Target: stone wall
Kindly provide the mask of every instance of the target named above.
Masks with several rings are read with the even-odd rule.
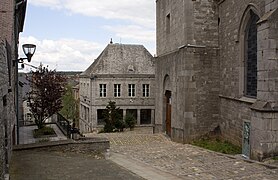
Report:
[[[19,31],[22,30],[20,26],[23,26],[23,15],[15,16],[15,0],[1,0],[0,3],[0,107],[0,111],[1,115],[0,120],[0,142],[1,146],[0,153],[1,158],[0,161],[0,179],[3,179],[3,174],[8,173],[8,165],[11,155],[11,150],[12,146],[15,142],[16,136],[15,124],[16,118],[15,97],[17,96],[16,91],[16,81],[15,73],[17,70],[13,64],[13,60],[17,59],[18,55],[17,51],[18,37]],[[18,7],[18,11],[23,13],[26,9],[24,2]],[[3,142],[5,147],[6,153],[3,152]],[[3,158],[1,157],[6,156]]]
[[[0,15],[0,37],[1,39],[5,39],[10,43],[12,42],[13,38],[13,31],[12,31],[14,27],[14,21],[13,23],[14,15],[14,4],[15,0],[2,0],[0,3],[1,12]]]
[[[241,26],[244,26],[241,22],[249,3],[255,4],[258,10],[259,16],[262,16],[264,9],[264,1],[258,0],[250,0],[246,1],[238,0],[234,1],[226,0],[219,5],[219,36],[220,58],[220,94],[225,96],[236,97],[241,97],[243,94],[243,82],[244,76],[243,74],[244,66],[243,62],[244,54],[242,58],[241,52],[244,48],[240,41],[244,41],[244,39],[241,39],[241,31],[240,33]]]
[[[6,119],[4,109],[4,97],[7,93],[8,80],[7,71],[7,61],[5,43],[2,41],[0,41],[0,115],[1,113],[0,120],[0,178],[1,180],[4,176],[6,164],[5,161],[6,157],[5,156],[5,123]]]
[[[186,44],[205,46],[212,46],[214,47],[218,46],[218,15],[217,3],[215,1],[205,0],[190,1],[186,0],[157,0],[156,14],[157,18],[157,55],[159,56],[163,54],[170,53],[176,50],[181,46],[188,45]]]
[[[165,131],[165,120],[166,118],[164,96],[166,89],[172,92],[171,102],[172,106],[171,126],[172,130],[172,139],[179,142],[186,142],[212,131],[219,125],[219,99],[218,95],[219,93],[218,84],[219,80],[218,71],[218,50],[213,48],[187,48],[185,47],[173,53],[163,56],[158,57],[156,60],[156,69],[159,69],[156,74],[156,83],[157,81],[156,97],[155,132]],[[165,85],[165,76],[169,76],[169,85]]]
[[[242,133],[243,123],[244,121],[249,122],[251,121],[251,112],[252,114],[250,107],[254,102],[255,101],[247,101],[249,100],[243,98],[241,99],[234,99],[220,96],[220,104],[221,104],[220,108],[221,128],[221,132],[223,136],[223,138],[231,142],[236,145],[241,146],[242,146]]]
[[[278,139],[277,129],[278,95],[277,68],[278,30],[277,26],[278,18],[278,0],[216,0],[212,1],[206,0],[196,0],[192,1],[178,0],[174,1],[168,0],[157,0],[157,48],[156,69],[157,73],[156,82],[158,82],[156,90],[156,132],[165,131],[166,107],[163,99],[166,90],[170,90],[172,94],[171,100],[172,108],[171,120],[172,136],[174,140],[185,142],[197,136],[211,131],[215,126],[219,125],[224,138],[238,145],[242,145],[243,139],[243,124],[250,123],[250,156],[254,159],[260,159],[277,154]],[[257,24],[253,23],[253,27],[257,28],[257,37],[252,38],[255,44],[257,41],[257,51],[249,49],[249,54],[257,57],[257,67],[253,67],[254,72],[251,77],[254,81],[253,85],[258,87],[252,94],[253,98],[248,97],[246,91],[246,42],[249,23],[252,12],[260,18]],[[255,36],[256,31],[252,31]]]
[[[277,47],[278,33],[277,24],[278,18],[277,14],[278,0],[268,0],[262,1],[258,0],[240,1],[241,0],[234,1],[224,0],[219,5],[219,10],[220,24],[219,28],[220,58],[220,95],[221,101],[220,105],[221,119],[221,128],[224,138],[236,144],[241,145],[243,137],[243,122],[250,122],[251,126],[250,138],[251,158],[260,160],[278,153],[277,135],[277,118],[276,116],[277,110],[276,106],[278,97],[277,92],[278,92],[277,81]],[[244,97],[245,85],[244,86],[245,66],[245,31],[248,21],[250,10],[257,14],[260,19],[257,23],[258,34],[257,35],[257,84],[257,98],[248,98]]]

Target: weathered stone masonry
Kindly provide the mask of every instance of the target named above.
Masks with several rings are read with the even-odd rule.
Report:
[[[156,131],[165,131],[176,141],[187,142],[211,131],[215,128],[220,127],[223,138],[243,147],[243,153],[247,156],[254,159],[260,159],[278,154],[278,118],[277,112],[278,86],[277,75],[278,62],[277,58],[278,48],[278,16],[278,0],[249,0],[245,1],[237,0],[157,0],[157,38],[156,79],[157,83],[156,106]],[[170,118],[170,131],[167,125]]]
[[[171,98],[171,132],[167,132],[175,141],[187,142],[216,128],[219,123],[219,111],[218,107],[219,103],[219,84],[218,37],[218,17],[216,4],[206,1],[184,1],[180,0],[175,2],[167,0],[157,0],[157,40],[156,77],[157,86],[156,105],[156,131],[165,131],[166,127],[166,115],[165,111],[166,107],[164,98],[166,91],[170,91],[172,95]],[[166,16],[170,14],[170,32],[165,33]],[[165,81],[165,77],[169,78],[169,84]]]
[[[218,61],[217,57],[218,53],[218,49],[200,48],[195,48],[185,47],[173,53],[159,57],[159,62],[156,67],[160,71],[157,71],[156,76],[157,82],[164,82],[157,84],[157,89],[156,108],[159,112],[163,111],[165,105],[163,101],[164,95],[167,90],[172,92],[172,99],[171,97],[172,105],[172,133],[171,135],[174,140],[184,142],[188,142],[198,136],[197,132],[202,133],[214,130],[217,126],[219,122],[219,115],[218,108],[219,100],[218,96],[219,90],[217,87],[218,79]],[[165,113],[156,113],[156,132],[165,129]],[[170,82],[169,86],[167,86],[164,81],[165,76],[169,76]],[[212,76],[215,80],[211,80]]]
[[[16,108],[15,97],[17,96],[15,87],[16,89],[15,73],[17,70],[13,64],[13,60],[16,60],[18,56],[18,52],[17,43],[18,45],[19,32],[22,32],[25,17],[26,5],[27,1],[23,1],[16,5],[20,0],[1,0],[0,3],[0,179],[4,179],[4,175],[8,173],[8,165],[10,161],[12,144],[15,143],[15,128],[16,114],[15,112]]]

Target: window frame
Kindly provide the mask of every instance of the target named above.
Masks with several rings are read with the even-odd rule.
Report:
[[[121,84],[114,84],[114,97],[121,97]]]
[[[148,84],[142,84],[142,93],[143,97],[147,97],[146,98],[150,97],[150,85]]]
[[[128,96],[131,97],[135,97],[136,95],[136,85],[134,84],[128,84]]]
[[[105,84],[99,84],[99,97],[106,97],[107,95],[107,85]]]

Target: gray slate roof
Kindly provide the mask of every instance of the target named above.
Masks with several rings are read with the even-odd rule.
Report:
[[[80,76],[83,77],[91,77],[99,74],[103,75],[108,74],[154,74],[154,58],[147,50],[143,45],[118,44],[108,44],[99,56]]]

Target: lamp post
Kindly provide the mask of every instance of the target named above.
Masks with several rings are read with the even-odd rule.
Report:
[[[24,44],[22,45],[23,51],[26,56],[25,58],[20,58],[16,60],[14,60],[15,72],[15,79],[16,99],[16,126],[17,144],[19,144],[19,90],[18,69],[18,63],[24,63],[24,60],[28,60],[26,61],[30,62],[32,57],[34,54],[36,49],[36,45],[32,44]]]

